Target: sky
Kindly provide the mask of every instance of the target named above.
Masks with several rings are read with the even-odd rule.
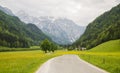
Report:
[[[12,10],[13,13],[16,13],[21,10],[25,11],[26,13],[32,16],[38,17],[42,16],[46,16],[61,17],[67,18],[72,20],[77,24],[81,26],[85,26],[89,24],[91,22],[97,17],[101,15],[103,13],[109,10],[113,7],[119,4],[120,2],[120,0],[0,0],[0,5],[8,8]]]

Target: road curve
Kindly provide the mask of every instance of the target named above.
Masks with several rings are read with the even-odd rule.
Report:
[[[49,60],[40,67],[36,72],[37,73],[109,73],[101,69],[86,62],[81,59],[76,55],[64,55],[62,56],[56,57]]]

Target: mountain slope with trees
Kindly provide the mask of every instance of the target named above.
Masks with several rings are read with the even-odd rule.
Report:
[[[77,46],[86,47],[88,49],[92,48],[104,42],[111,40],[120,39],[120,4],[118,5],[110,10],[111,11],[106,12],[100,16],[96,18],[93,22],[88,25],[85,32],[79,39],[79,40],[76,41],[73,45]]]
[[[29,47],[31,45],[38,45],[40,42],[41,41],[47,38],[50,39],[43,33],[42,32],[38,27],[33,24],[28,24],[28,25],[22,22],[21,21],[20,19],[14,16],[11,16],[7,14],[0,10],[0,46],[11,47]]]
[[[46,35],[34,24],[29,23],[29,24],[26,25],[25,29],[29,31],[29,32],[30,33],[26,32],[28,36],[29,37],[33,39],[34,40],[34,44],[40,45],[39,44],[40,42],[46,39],[50,39],[48,40],[53,41]]]
[[[9,15],[14,16],[15,16],[11,10],[5,7],[0,6],[0,10],[4,12]]]

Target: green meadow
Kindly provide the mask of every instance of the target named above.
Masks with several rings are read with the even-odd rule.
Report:
[[[68,51],[57,51],[54,53],[49,53],[45,54],[43,51],[39,50],[34,50],[36,51],[23,51],[9,52],[0,52],[0,73],[34,73],[40,66],[42,64],[51,58],[61,55],[66,54],[77,54],[80,52]]]
[[[89,53],[85,54],[79,55],[80,57],[88,62],[97,66],[101,68],[106,70],[111,73],[120,73],[120,39],[118,40],[114,40],[106,42],[95,47],[88,51],[87,52]]]
[[[34,73],[39,66],[44,62],[53,57],[55,57],[55,55],[51,55],[45,54],[41,51],[39,50],[35,50],[37,51],[26,51],[12,52],[1,52],[0,55],[0,73]]]
[[[120,52],[113,53],[109,53],[105,52],[104,54],[104,52],[100,53],[88,52],[90,53],[79,54],[80,58],[81,58],[90,63],[97,66],[98,67],[103,69],[111,73],[120,73]]]
[[[100,50],[101,50],[101,46],[99,46],[97,47],[92,50],[88,51],[72,51],[58,50],[54,52],[56,53],[49,53],[45,54],[44,52],[40,50],[24,51],[16,51],[4,52],[0,52],[0,73],[35,73],[36,70],[45,62],[51,58],[62,55],[67,54],[75,54],[80,56],[80,58],[81,58],[88,62],[101,68],[106,70],[107,71],[111,73],[120,73],[120,51],[113,52],[105,51],[105,49],[107,50],[108,48],[103,48],[105,52],[101,51],[103,52],[98,52],[99,49]],[[112,43],[116,43],[118,42],[119,44],[119,41],[117,40],[113,41],[111,41],[107,43],[102,44],[102,46],[108,45],[109,47],[108,43],[113,44],[111,45],[115,45]],[[111,47],[118,50],[118,47]],[[96,50],[98,51],[96,52],[94,51],[93,50]],[[100,48],[98,48],[98,47],[100,47]]]
[[[88,51],[97,52],[119,52],[120,50],[120,39],[118,40],[112,40],[101,44],[95,47]]]

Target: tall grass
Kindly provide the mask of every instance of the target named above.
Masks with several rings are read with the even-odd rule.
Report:
[[[1,52],[0,55],[0,73],[34,73],[34,72],[42,63],[55,56],[56,55],[49,55],[42,53],[44,52],[38,51],[22,51],[20,52]]]
[[[96,53],[90,52],[92,53],[79,54],[80,58],[81,58],[92,64],[97,66],[101,68],[106,70],[111,73],[120,73],[120,52],[116,53]]]
[[[23,51],[9,52],[0,52],[0,73],[33,73],[38,69],[40,65],[47,61],[49,59],[60,55],[67,54],[74,54],[78,52],[72,52],[62,51],[58,51],[54,53],[50,53],[46,54],[43,52],[39,50],[35,50],[37,51]]]
[[[112,40],[101,44],[91,49],[92,50],[87,51],[87,53],[79,55],[81,58],[89,62],[90,63],[91,63],[95,65],[108,71],[111,73],[120,73],[120,39],[118,40]]]

